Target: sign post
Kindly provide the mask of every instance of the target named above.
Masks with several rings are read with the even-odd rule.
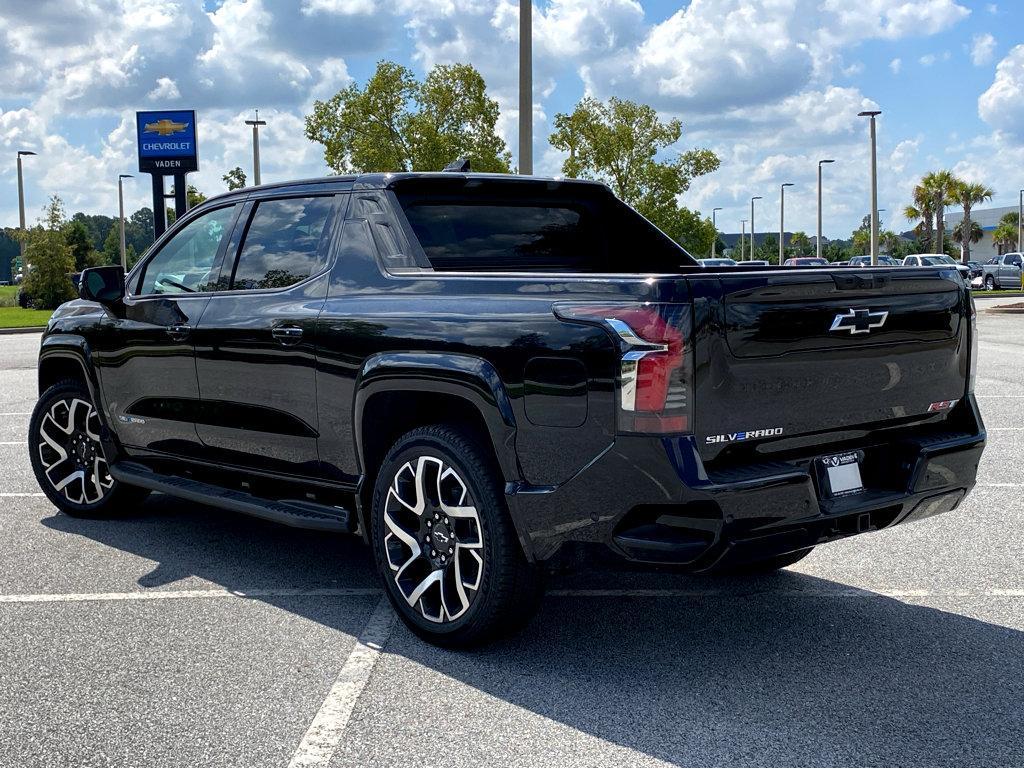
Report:
[[[154,225],[155,237],[159,238],[166,229],[164,177],[171,176],[174,184],[175,214],[178,218],[187,211],[186,174],[198,170],[198,162],[196,120],[194,110],[137,111],[137,127],[139,172],[152,174]]]

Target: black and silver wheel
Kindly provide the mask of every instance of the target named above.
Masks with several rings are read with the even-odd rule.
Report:
[[[400,438],[384,460],[376,484],[372,514],[372,538],[377,564],[391,601],[408,627],[431,642],[451,646],[475,645],[523,624],[539,599],[539,582],[535,569],[527,563],[518,542],[493,470],[481,448],[463,433],[447,427],[431,427],[413,431]]]
[[[124,509],[124,503],[141,501],[147,492],[121,485],[111,477],[100,435],[101,426],[99,416],[88,392],[82,385],[72,381],[55,384],[41,396],[33,412],[29,429],[29,450],[32,467],[41,489],[56,506],[68,514],[80,516],[105,516]]]
[[[985,288],[988,290],[996,290],[997,286],[994,276],[990,274],[985,279]]]

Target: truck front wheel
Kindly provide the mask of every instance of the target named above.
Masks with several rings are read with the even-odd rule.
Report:
[[[30,420],[28,445],[31,464],[38,484],[49,500],[64,513],[77,517],[97,518],[118,516],[131,511],[148,495],[148,491],[123,484],[111,477],[103,447],[99,437],[100,427],[99,417],[88,390],[79,382],[69,380],[57,383],[45,391],[38,400]]]
[[[378,473],[371,513],[372,543],[377,567],[393,606],[407,626],[420,637],[440,646],[461,647],[478,645],[521,628],[533,613],[541,595],[540,572],[525,559],[507,510],[497,472],[486,453],[469,434],[449,426],[441,425],[416,429],[402,436],[388,452]]]

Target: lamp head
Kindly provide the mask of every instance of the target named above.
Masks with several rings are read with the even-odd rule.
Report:
[[[794,183],[782,183],[781,186],[783,188],[795,186]]]
[[[17,154],[19,156],[33,156],[37,155],[37,153],[33,151],[18,151]]]
[[[873,117],[877,115],[881,114],[881,110],[875,110],[873,111],[863,111],[858,113],[858,117],[859,116],[865,117],[863,116]]]
[[[134,176],[130,174],[119,174],[118,178],[121,179],[130,178],[134,178]]]
[[[755,196],[751,198],[751,201],[762,199],[763,199],[763,196]]]
[[[819,160],[819,166],[822,164],[833,163],[836,161],[833,159],[822,159],[824,160]]]

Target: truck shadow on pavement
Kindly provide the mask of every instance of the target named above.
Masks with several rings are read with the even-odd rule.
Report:
[[[635,750],[661,761],[689,765],[1020,765],[1024,760],[1024,633],[961,615],[874,594],[851,595],[848,586],[790,571],[759,578],[712,579],[670,575],[601,576],[601,588],[625,581],[632,588],[676,589],[685,594],[660,597],[593,597],[569,591],[547,597],[537,617],[521,635],[475,652],[449,652],[424,644],[399,625],[391,636],[385,660],[402,693],[403,711],[428,714],[416,728],[419,735],[448,731],[432,764],[592,763],[596,755],[611,763],[636,763]],[[372,588],[378,585],[368,550],[355,538],[293,530],[155,496],[136,517],[118,521],[82,521],[56,514],[43,520],[46,526],[154,561],[159,565],[137,581],[142,587],[188,586],[191,577],[229,589],[318,588]],[[371,684],[363,694],[352,721],[368,708],[366,730],[354,729],[337,753],[407,765],[422,762],[422,755],[402,734],[408,725],[371,710],[380,694]],[[417,683],[426,679],[444,686],[446,677],[476,689],[465,716],[433,700],[435,687]],[[296,601],[259,598],[328,626],[337,621],[329,603],[345,598]],[[529,734],[512,728],[522,708],[556,722],[538,745],[536,726]],[[588,584],[580,575],[552,590]],[[995,604],[1012,617],[1018,603]],[[379,754],[387,744],[398,753]]]

